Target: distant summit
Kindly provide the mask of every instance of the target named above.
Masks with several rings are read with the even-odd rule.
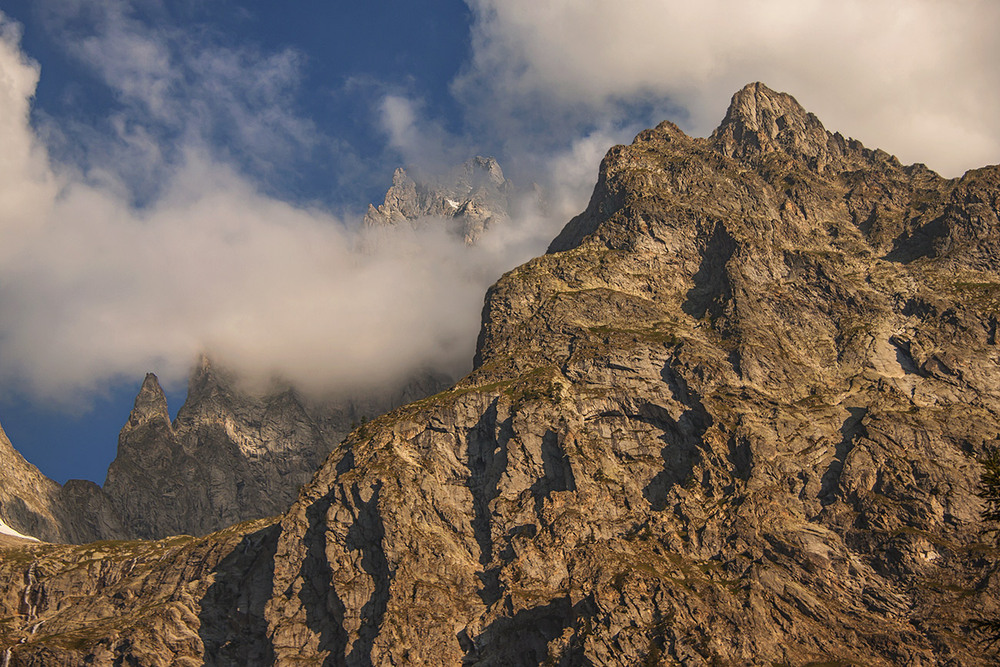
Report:
[[[403,168],[397,168],[382,205],[377,207],[370,205],[364,220],[365,227],[372,228],[403,223],[415,224],[426,218],[441,218],[453,223],[455,232],[468,244],[474,244],[491,225],[507,221],[512,187],[506,179],[498,162],[492,157],[477,156],[441,176],[425,177],[414,169],[412,175]]]

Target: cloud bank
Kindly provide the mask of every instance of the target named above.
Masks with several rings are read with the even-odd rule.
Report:
[[[808,109],[816,113],[828,127],[898,155],[904,162],[921,161],[951,177],[969,168],[1000,162],[1000,42],[994,36],[1000,21],[1000,4],[989,0],[846,0],[834,3],[823,0],[705,0],[695,3],[678,0],[633,0],[619,4],[592,0],[467,0],[475,15],[472,62],[454,86],[456,93],[491,123],[530,133],[530,126],[519,119],[537,117],[529,110],[542,108],[569,133],[597,118],[615,118],[634,113],[636,105],[652,106],[650,114],[668,114],[689,132],[704,136],[717,125],[733,92],[755,79],[793,94]]]
[[[382,236],[376,246],[362,242],[356,227],[323,211],[292,205],[262,193],[256,183],[206,150],[202,141],[187,141],[171,166],[153,204],[137,208],[131,203],[127,188],[110,175],[96,180],[75,169],[53,164],[29,123],[29,105],[40,69],[20,52],[16,27],[6,23],[0,41],[0,130],[5,149],[0,156],[0,335],[0,385],[6,390],[70,404],[118,379],[133,379],[152,369],[175,387],[186,378],[190,365],[203,350],[251,379],[288,378],[307,390],[368,389],[399,382],[426,366],[459,374],[470,367],[485,288],[507,268],[537,252],[539,230],[526,216],[478,248],[471,248],[433,224]]]

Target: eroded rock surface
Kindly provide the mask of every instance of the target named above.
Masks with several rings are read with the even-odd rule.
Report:
[[[999,282],[991,249],[998,234],[996,199],[1000,170],[989,167],[952,182],[830,133],[790,97],[756,84],[738,92],[720,128],[709,139],[692,139],[667,122],[608,152],[590,206],[555,240],[550,253],[507,274],[488,294],[475,371],[454,390],[378,420],[337,450],[282,523],[270,614],[276,656],[288,660],[305,646],[316,658],[356,664],[638,664],[644,661],[690,664],[986,664],[969,619],[996,612],[998,591],[983,557],[976,457],[1000,435],[1000,370],[994,336]]]
[[[546,254],[506,274],[488,293],[474,372],[455,387],[366,423],[336,447],[278,525],[236,549],[233,536],[209,536],[186,562],[203,573],[225,559],[236,559],[223,594],[203,595],[205,578],[177,563],[158,573],[142,570],[109,587],[92,578],[78,585],[112,608],[129,609],[115,586],[146,586],[158,596],[190,578],[192,594],[149,612],[160,624],[149,636],[106,628],[84,616],[53,628],[44,641],[25,631],[30,619],[71,618],[72,586],[25,611],[11,598],[4,611],[12,664],[41,664],[48,646],[59,641],[61,661],[144,662],[163,637],[192,638],[196,627],[228,628],[227,644],[189,641],[180,655],[228,665],[252,655],[280,664],[683,665],[867,664],[872,665],[993,665],[973,629],[973,619],[1000,614],[993,542],[981,532],[977,457],[1000,439],[1000,356],[995,342],[1000,293],[995,251],[1000,240],[1000,168],[989,167],[951,181],[826,131],[790,97],[754,83],[736,94],[721,127],[708,139],[689,138],[668,122],[607,153],[589,208],[567,225]],[[38,568],[36,551],[3,559],[1,575],[37,588],[69,576],[72,565]]]

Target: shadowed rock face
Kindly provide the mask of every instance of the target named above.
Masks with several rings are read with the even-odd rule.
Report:
[[[127,533],[111,501],[95,483],[82,480],[70,480],[63,486],[45,476],[33,465],[28,462],[14,449],[2,428],[0,428],[0,520],[22,534],[51,542],[86,542],[98,539],[120,537]]]
[[[456,387],[367,423],[336,447],[277,527],[211,536],[155,577],[137,554],[137,572],[115,580],[156,593],[189,580],[189,595],[149,615],[165,632],[106,628],[67,599],[70,589],[135,614],[115,588],[93,578],[71,585],[74,556],[45,560],[45,545],[7,551],[0,568],[12,591],[1,609],[15,664],[41,664],[48,646],[59,645],[61,660],[182,665],[184,660],[234,664],[251,655],[281,664],[455,664],[512,665],[756,664],[990,665],[969,619],[999,614],[1000,592],[979,523],[977,456],[1000,439],[1000,360],[996,344],[1000,283],[997,267],[999,168],[985,168],[951,181],[827,132],[790,97],[754,83],[737,94],[721,126],[710,138],[694,140],[667,122],[608,152],[589,208],[569,223],[546,254],[506,274],[487,294],[475,370]],[[56,628],[42,642],[25,629],[40,618]],[[204,573],[226,562],[219,587],[207,592]],[[153,648],[165,636],[176,638],[169,659]]]
[[[203,535],[239,522],[277,515],[289,509],[300,487],[308,481],[325,458],[357,422],[414,399],[429,395],[446,385],[444,378],[428,373],[396,392],[317,402],[307,400],[289,387],[258,393],[242,390],[238,379],[203,357],[190,378],[187,400],[171,424],[166,399],[154,374],[146,377],[128,421],[119,435],[118,454],[109,469],[104,491],[121,516],[127,537],[152,539],[181,534]]]

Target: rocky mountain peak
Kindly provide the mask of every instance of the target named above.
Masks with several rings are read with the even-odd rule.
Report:
[[[782,124],[796,123],[799,127],[810,125],[822,127],[822,125],[814,115],[808,112],[789,94],[772,90],[761,82],[753,82],[745,86],[734,94],[721,126],[739,125],[751,130],[758,131],[776,126],[780,119],[786,119]]]
[[[419,224],[428,219],[439,219],[453,224],[455,232],[463,237],[466,243],[472,244],[493,224],[507,219],[511,187],[496,159],[492,157],[476,156],[442,175],[425,175],[416,170],[411,173],[401,167],[395,170],[391,186],[387,191],[382,206],[370,205],[364,220],[365,227],[376,228],[400,224]]]
[[[170,421],[166,397],[155,374],[147,373],[136,399],[125,428],[133,429],[154,421],[162,421],[169,427]]]
[[[456,386],[364,423],[336,444],[275,529],[267,522],[234,527],[200,540],[190,539],[71,549],[38,546],[37,556],[0,559],[0,579],[25,586],[0,600],[0,636],[10,637],[11,664],[416,664],[537,665],[738,664],[995,665],[973,623],[1000,615],[995,536],[983,532],[979,461],[1000,442],[1000,274],[1000,170],[987,167],[950,182],[837,138],[779,98],[753,87],[712,139],[692,138],[666,123],[608,151],[589,209],[568,224],[552,252],[507,272],[487,293],[476,369]],[[169,439],[128,442],[135,490],[151,489],[149,469],[202,465],[207,456],[266,438],[284,444],[309,417],[274,420],[266,408],[191,429],[190,459],[179,466]],[[179,483],[151,494],[115,496],[138,516],[174,500],[187,511],[195,484]],[[231,468],[214,467],[212,488],[232,482]],[[245,507],[248,486],[226,492]],[[298,483],[284,474],[268,493]],[[187,428],[180,417],[171,439]]]
[[[394,170],[392,182],[392,186],[404,186],[413,182],[403,167],[398,167]]]
[[[507,183],[501,167],[495,158],[491,157],[476,156],[462,165],[463,171],[468,175],[469,185],[473,187],[493,187],[499,189],[505,188]]]
[[[203,402],[211,398],[228,392],[233,381],[228,372],[223,369],[217,368],[206,354],[201,354],[192,371],[188,381],[188,403]]]
[[[797,158],[813,159],[827,154],[831,137],[816,116],[808,112],[789,94],[777,92],[758,82],[747,85],[734,95],[723,121],[711,137],[728,157],[746,158],[767,153],[781,151]]]

